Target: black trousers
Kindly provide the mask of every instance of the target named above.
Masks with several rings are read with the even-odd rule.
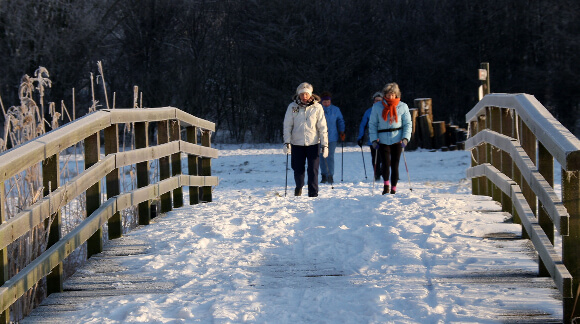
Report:
[[[392,188],[397,185],[399,178],[399,164],[402,151],[401,143],[396,143],[391,145],[381,144],[379,146],[379,150],[380,156],[382,160],[382,174],[384,181],[388,181],[390,176],[390,184]]]
[[[305,146],[292,145],[291,150],[291,166],[294,171],[294,177],[296,184],[296,188],[301,188],[304,186],[305,174],[306,169],[305,164],[307,161],[308,187],[308,197],[318,197],[318,185],[319,155],[319,145],[317,145]]]

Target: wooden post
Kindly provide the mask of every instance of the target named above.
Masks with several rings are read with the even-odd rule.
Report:
[[[509,109],[502,108],[501,113],[501,134],[514,138],[514,134],[513,119]],[[509,152],[502,151],[501,158],[501,172],[508,176],[509,178],[513,180],[513,161],[511,157]],[[502,197],[502,210],[508,212],[514,216],[515,206],[514,206],[510,195],[504,193]]]
[[[537,163],[539,172],[550,185],[553,189],[554,183],[554,159],[544,145],[538,142],[538,159]],[[545,210],[542,204],[538,200],[538,223],[554,246],[554,226],[548,214]],[[547,277],[551,275],[543,263],[539,258],[539,275]]]
[[[476,147],[471,149],[471,167],[477,166],[479,164],[477,151],[478,153],[478,147]],[[479,185],[479,179],[477,178],[473,178],[471,179],[472,185],[472,194],[475,195],[481,195]],[[472,121],[471,120],[469,129],[470,133],[470,137],[472,137],[476,135],[478,131],[477,121]]]
[[[411,138],[405,150],[413,150],[417,149],[419,141],[417,137],[418,133],[417,131],[418,129],[416,126],[418,113],[418,109],[416,108],[413,108],[409,109],[411,117],[412,125],[412,129]]]
[[[201,158],[202,176],[211,176],[211,158]],[[202,186],[202,200],[205,202],[212,202],[212,186]],[[203,130],[201,137],[202,146],[211,147],[211,131]]]
[[[168,128],[169,124],[167,120],[163,120],[158,122],[158,145],[168,143],[169,141],[169,132]],[[159,158],[159,168],[160,180],[164,180],[170,178],[170,167],[170,156]],[[164,213],[168,212],[172,210],[171,196],[171,192],[167,192],[160,196],[161,202],[161,208],[160,212]]]
[[[432,122],[433,131],[434,143],[434,148],[436,149],[440,149],[447,146],[446,139],[445,140],[446,135],[446,131],[445,122],[441,121],[435,121],[437,122]]]
[[[477,155],[478,164],[482,164],[487,162],[487,144],[481,144],[477,146],[477,151],[478,157]],[[488,195],[488,182],[487,177],[483,176],[478,178],[479,182],[478,186],[479,190],[479,195]],[[485,129],[486,121],[486,116],[482,115],[478,117],[477,126],[478,132]]]
[[[490,126],[490,130],[501,134],[501,112],[500,108],[494,107],[489,108],[490,119],[489,117]],[[501,170],[501,152],[496,148],[490,145],[490,162],[496,169]],[[492,195],[493,199],[498,202],[502,203],[503,208],[502,197],[502,192],[500,188],[494,184],[490,187],[493,188]]]
[[[196,176],[200,174],[198,168],[199,168],[198,157],[194,155],[188,155],[188,174]],[[190,205],[198,204],[200,201],[200,192],[198,186],[190,186],[189,189]],[[197,144],[197,128],[189,125],[186,129],[187,142]]]
[[[43,191],[43,196],[49,196],[51,192],[56,190],[60,185],[60,177],[59,154],[56,154],[42,161]],[[47,249],[59,241],[61,237],[61,228],[62,218],[60,209],[49,218],[45,220],[45,230],[47,230],[49,234],[48,236]],[[63,266],[62,262],[55,267],[47,277],[47,294],[63,291]]]
[[[422,115],[418,117],[421,137],[420,143],[421,141],[421,146],[426,149],[432,149],[433,147],[433,128],[431,120],[429,116],[427,115]]]
[[[181,158],[181,153],[179,152],[171,155],[171,164],[172,176],[177,176],[182,173]],[[173,120],[169,123],[170,141],[179,141],[181,138],[180,130],[181,132],[180,124],[179,120]],[[179,187],[173,190],[173,207],[176,208],[182,207],[184,205],[183,198],[183,187]]]
[[[512,175],[511,179],[515,181],[519,186],[521,188],[522,181],[522,177],[521,172],[515,161],[512,160]],[[515,115],[512,121],[512,126],[514,130],[513,133],[513,137],[519,139],[519,127],[516,125],[519,125],[519,120],[520,120],[519,116]],[[514,207],[512,211],[513,219],[514,223],[521,224],[521,220],[516,209]],[[524,229],[522,226],[522,237],[527,236],[527,234],[524,235]]]
[[[576,294],[580,283],[580,258],[578,258],[578,252],[580,249],[580,171],[571,171],[561,170],[562,195],[563,203],[566,208],[569,215],[569,236],[562,236],[562,246],[563,262],[573,278],[573,283],[572,292],[574,292],[574,298],[563,298],[563,317],[565,323],[570,323],[573,318],[580,316],[580,307],[577,307],[573,313],[575,299],[579,298]]]
[[[118,128],[117,124],[114,124],[104,129],[105,151],[105,155],[118,153],[119,141]],[[107,199],[120,194],[120,176],[119,169],[117,167],[106,176],[106,187]],[[121,214],[118,210],[108,221],[108,239],[114,239],[122,236],[123,228],[121,217]]]
[[[9,274],[8,251],[6,247],[0,250],[0,286],[10,279]],[[0,184],[0,225],[7,221],[6,217],[5,200],[6,200],[5,193],[5,184],[3,180]],[[8,307],[6,310],[0,313],[0,324],[10,324],[10,312]]]
[[[99,161],[100,149],[100,134],[98,132],[84,139],[85,155],[85,170],[89,168]],[[86,216],[89,217],[93,212],[99,208],[101,204],[100,189],[101,182],[99,181],[86,190]],[[100,228],[87,240],[87,258],[95,254],[102,252],[103,246],[103,242],[102,237],[104,229]]]
[[[480,100],[486,95],[490,93],[490,78],[489,67],[489,63],[482,63],[480,64],[479,75],[479,79],[481,82],[481,84],[479,88],[479,100]]]
[[[537,147],[536,149],[537,142],[536,138],[534,134],[523,121],[520,126],[521,132],[521,143],[522,147],[527,154],[531,161],[536,165],[536,161]],[[537,200],[536,196],[527,181],[522,180],[522,192],[534,214],[537,215]]]
[[[414,106],[417,107],[419,111],[418,115],[420,116],[424,115],[428,115],[430,121],[433,121],[432,100],[431,98],[416,98],[418,99],[414,99]]]
[[[148,139],[149,134],[148,129],[148,122],[137,122],[135,125],[135,148],[138,149],[147,148],[149,140]],[[149,176],[150,166],[149,161],[145,161],[136,164],[137,174],[137,187],[142,188],[149,185]],[[139,225],[146,225],[150,224],[151,214],[151,201],[147,200],[138,204],[138,219]]]

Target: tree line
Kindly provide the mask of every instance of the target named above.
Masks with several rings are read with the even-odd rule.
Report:
[[[129,108],[134,106],[134,87],[138,85],[144,107],[173,106],[213,122],[233,142],[282,142],[282,118],[298,84],[305,81],[313,84],[315,93],[333,92],[333,103],[341,108],[347,124],[347,140],[355,141],[362,113],[372,104],[371,95],[389,82],[397,82],[403,91],[402,100],[411,105],[414,98],[433,98],[434,119],[460,125],[465,122],[465,115],[478,101],[477,70],[481,62],[490,62],[491,92],[533,94],[573,133],[580,106],[580,79],[576,76],[580,59],[580,3],[575,0],[509,0],[471,1],[449,0],[292,0],[46,0],[42,1],[0,0],[0,97],[4,106],[18,105],[19,79],[43,66],[49,71],[52,84],[46,91],[45,100],[77,108],[77,116],[84,115],[92,104],[92,92],[96,92],[101,108],[106,108],[103,88],[91,88],[91,74],[97,74],[97,62],[102,62],[110,106]]]

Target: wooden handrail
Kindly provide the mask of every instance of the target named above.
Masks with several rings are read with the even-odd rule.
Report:
[[[109,197],[105,203],[92,210],[87,218],[62,238],[54,243],[38,257],[11,278],[4,277],[3,284],[0,288],[0,317],[2,322],[10,320],[7,314],[8,308],[29,289],[45,277],[54,275],[53,270],[61,265],[65,258],[84,243],[93,240],[104,224],[108,223],[111,232],[111,221],[116,221],[120,211],[152,200],[172,191],[177,192],[182,186],[199,187],[204,188],[204,196],[211,200],[211,193],[207,188],[218,185],[218,178],[211,175],[209,159],[218,158],[218,151],[210,146],[209,134],[215,131],[214,123],[190,115],[176,108],[170,107],[161,108],[101,110],[74,121],[22,145],[0,154],[0,179],[4,182],[19,173],[48,159],[54,159],[65,149],[89,138],[91,145],[99,143],[99,132],[104,130],[108,145],[118,139],[116,125],[122,123],[136,123],[159,122],[167,127],[169,121],[173,121],[172,128],[174,132],[170,141],[155,146],[145,147],[119,153],[115,147],[103,158],[98,158],[81,173],[66,183],[56,188],[52,188],[52,192],[9,219],[0,218],[0,252],[4,253],[10,244],[44,222],[84,192],[91,190],[105,177],[109,177],[116,170],[129,165],[146,163],[151,160],[172,158],[180,160],[181,153],[188,154],[190,163],[190,175],[178,173],[160,181]],[[188,141],[180,140],[179,129],[182,125],[187,128]],[[4,189],[0,189],[0,213],[4,213]],[[202,145],[197,145],[197,130],[202,131]],[[197,159],[200,158],[203,168],[198,176]],[[0,259],[0,266],[5,267],[7,262]],[[138,176],[149,177],[146,173]]]
[[[495,93],[487,95],[480,101],[466,114],[466,121],[469,123],[476,121],[478,116],[486,115],[485,107],[491,107],[506,108],[513,109],[515,112],[537,137],[538,141],[543,144],[554,158],[561,165],[564,170],[571,171],[576,171],[580,170],[580,140],[572,134],[532,95],[526,94],[503,94]]]
[[[577,225],[580,221],[580,141],[555,119],[543,105],[532,96],[527,94],[488,94],[465,116],[469,124],[471,137],[466,141],[466,149],[472,150],[472,165],[467,171],[467,177],[480,179],[472,182],[474,194],[488,195],[500,202],[506,211],[511,211],[515,221],[520,221],[522,225],[522,236],[530,238],[540,258],[539,271],[540,275],[550,275],[563,296],[563,318],[565,323],[569,323],[578,313],[573,306],[579,298],[580,288],[580,261],[577,256],[577,252],[580,248],[580,236]],[[545,175],[552,181],[554,160],[562,166],[562,199],[557,195]],[[554,248],[554,226],[562,237],[562,256]]]

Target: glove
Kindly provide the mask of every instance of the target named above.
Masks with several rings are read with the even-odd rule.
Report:
[[[408,142],[409,141],[405,138],[403,138],[403,140],[401,142],[401,147],[404,148],[407,146]]]
[[[357,143],[361,148],[363,144],[363,139],[361,138],[362,139],[358,139]]]
[[[328,147],[324,146],[322,148],[322,154],[323,158],[327,158],[328,156]]]
[[[340,132],[339,134],[341,141],[343,141],[344,143],[345,139],[345,132]]]
[[[379,146],[379,140],[374,140],[376,141],[373,141],[371,145],[373,149],[377,150]]]
[[[291,154],[291,144],[289,143],[285,143],[284,146],[283,150],[285,154]]]

